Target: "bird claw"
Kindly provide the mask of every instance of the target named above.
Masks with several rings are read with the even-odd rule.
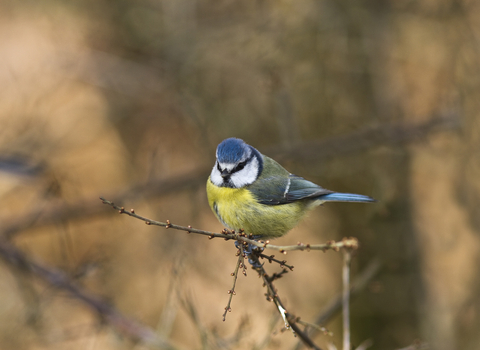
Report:
[[[244,246],[242,241],[235,241],[234,243],[237,249],[241,249],[242,246],[246,257],[248,258],[248,262],[252,265],[253,268],[260,268],[264,265],[259,262],[258,257],[252,258],[252,254],[253,255],[257,252],[261,252],[265,249],[251,244],[246,244],[248,245]],[[259,236],[255,237],[254,235],[254,240],[255,240],[261,237]]]
[[[260,263],[258,259],[259,258],[255,259],[255,260],[250,257],[248,257],[248,262],[252,265],[252,269],[253,267],[254,269],[263,267],[264,263]]]

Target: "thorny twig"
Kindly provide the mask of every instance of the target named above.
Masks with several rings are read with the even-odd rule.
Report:
[[[284,254],[291,250],[308,250],[321,250],[325,251],[329,249],[338,251],[342,248],[347,248],[354,249],[358,248],[358,241],[355,237],[345,238],[341,242],[329,241],[324,244],[304,244],[299,242],[295,245],[285,246],[272,245],[268,240],[264,241],[255,241],[252,234],[248,235],[242,232],[238,233],[225,229],[220,233],[196,229],[190,226],[187,227],[173,224],[168,220],[164,222],[149,219],[135,213],[135,210],[126,211],[124,207],[120,207],[105,198],[100,197],[103,203],[109,205],[120,213],[130,216],[143,221],[148,225],[153,225],[194,233],[208,236],[209,239],[218,238],[222,238],[226,240],[234,240],[241,241],[256,247],[274,249],[279,251]],[[295,317],[287,312],[275,290],[272,282],[289,271],[285,269],[279,273],[269,277],[262,265],[257,270],[262,278],[267,289],[267,299],[274,302],[284,320],[286,327],[291,329],[308,347],[321,350],[309,337],[308,334],[299,328],[295,321]],[[231,295],[223,316],[224,321],[226,314],[230,309],[230,304],[235,291],[234,290],[239,269],[242,263],[241,261],[244,257],[243,248],[241,249],[236,268],[233,274],[234,278],[233,288],[229,291]],[[291,270],[294,267],[286,265],[285,262],[275,259],[271,256],[265,256],[266,259],[277,262]],[[259,259],[259,253],[250,255],[260,266]],[[244,247],[241,243],[239,247]]]
[[[143,221],[148,225],[154,225],[162,227],[185,231],[189,233],[194,233],[208,236],[209,239],[218,238],[222,238],[226,240],[239,240],[261,248],[277,250],[284,254],[288,251],[299,250],[303,251],[318,250],[324,251],[329,250],[339,251],[343,247],[355,249],[358,248],[358,241],[355,237],[345,238],[340,241],[329,241],[324,244],[304,244],[299,242],[295,245],[284,246],[272,245],[268,240],[264,241],[255,241],[252,234],[246,234],[242,232],[237,233],[226,229],[219,233],[192,228],[191,226],[184,226],[173,224],[168,220],[164,222],[149,219],[139,215],[132,209],[128,211],[123,207],[119,207],[112,202],[104,198],[100,197],[103,203],[109,205],[113,208],[119,211],[120,214],[124,214],[138,219]]]
[[[293,271],[294,266],[286,264],[286,260],[282,260],[282,261],[279,260],[274,258],[274,254],[269,256],[265,254],[261,253],[259,253],[258,256],[269,261],[269,263],[272,263],[272,261],[279,264],[281,268],[287,267],[290,271]]]
[[[266,296],[268,301],[273,301],[277,307],[281,315],[284,320],[286,328],[291,328],[294,333],[309,347],[317,350],[321,350],[308,336],[305,332],[300,329],[295,321],[297,319],[293,315],[288,312],[284,306],[273,284],[273,280],[279,277],[270,277],[266,272],[263,266],[256,268],[260,276],[263,280],[264,284],[267,288]],[[251,258],[258,263],[258,258],[255,254],[251,254]],[[285,268],[279,275],[288,272]]]
[[[231,275],[233,276],[233,284],[232,289],[228,290],[229,298],[227,305],[225,308],[225,311],[223,315],[223,321],[227,320],[226,319],[227,312],[231,312],[231,302],[234,295],[236,295],[235,289],[236,283],[238,276],[238,272],[241,266],[243,269],[243,273],[246,277],[245,265],[244,262],[245,254],[243,249],[243,245],[239,245],[240,247],[238,254],[238,258],[235,270]]]
[[[325,251],[329,249],[337,251],[341,248],[358,249],[358,241],[355,237],[345,238],[341,242],[329,241],[324,244],[317,244],[313,245],[300,243],[296,245],[284,246],[272,245],[268,240],[264,241],[255,241],[252,234],[247,235],[243,232],[238,233],[225,229],[220,233],[196,229],[190,226],[187,227],[173,224],[168,220],[165,222],[155,221],[136,214],[134,210],[126,211],[124,207],[120,207],[109,201],[101,197],[103,203],[109,205],[120,213],[128,215],[143,221],[148,225],[153,225],[185,231],[191,233],[206,235],[211,239],[216,238],[222,238],[226,240],[234,240],[241,241],[256,247],[274,249],[279,251],[284,254],[292,250],[320,250]],[[286,328],[290,328],[308,347],[321,350],[309,337],[307,333],[299,328],[296,322],[296,318],[287,312],[273,286],[273,281],[289,271],[284,268],[282,272],[268,276],[264,268],[259,262],[259,256],[264,254],[258,252],[250,255],[261,267],[256,268],[262,278],[267,289],[267,299],[274,301],[285,323]],[[234,288],[238,274],[238,271],[241,265],[245,266],[241,261],[244,257],[243,248],[241,249],[238,262],[234,274],[234,282],[229,299],[223,318],[225,320],[226,314],[230,309],[231,300],[235,292]],[[284,261],[277,260],[270,256],[260,256],[270,261],[274,261],[292,270],[293,266],[286,265]],[[239,247],[244,247],[241,243]]]

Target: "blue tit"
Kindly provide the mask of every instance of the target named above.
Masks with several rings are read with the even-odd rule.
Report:
[[[330,201],[353,202],[375,202],[373,198],[363,195],[335,192],[323,188],[303,178],[290,173],[274,160],[262,154],[239,138],[227,138],[219,144],[216,151],[216,162],[207,181],[207,193],[209,205],[220,222],[227,227],[238,232],[243,229],[245,233],[264,238],[270,238],[282,236],[295,227],[308,211],[321,204]]]

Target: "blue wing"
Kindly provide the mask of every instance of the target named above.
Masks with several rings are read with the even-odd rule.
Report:
[[[271,176],[257,181],[248,188],[255,196],[259,203],[267,205],[278,205],[290,203],[301,200],[306,199],[329,201],[364,202],[373,202],[375,200],[367,196],[352,194],[334,192],[323,188],[301,177],[291,174],[287,177]]]

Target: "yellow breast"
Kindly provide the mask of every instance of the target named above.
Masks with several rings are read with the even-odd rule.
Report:
[[[304,215],[307,210],[307,204],[301,201],[282,205],[268,205],[260,204],[248,189],[248,187],[238,189],[214,186],[209,177],[207,184],[207,194],[210,207],[218,219],[228,228],[238,231],[242,229],[247,233],[267,237],[278,237],[283,235],[293,228]]]

